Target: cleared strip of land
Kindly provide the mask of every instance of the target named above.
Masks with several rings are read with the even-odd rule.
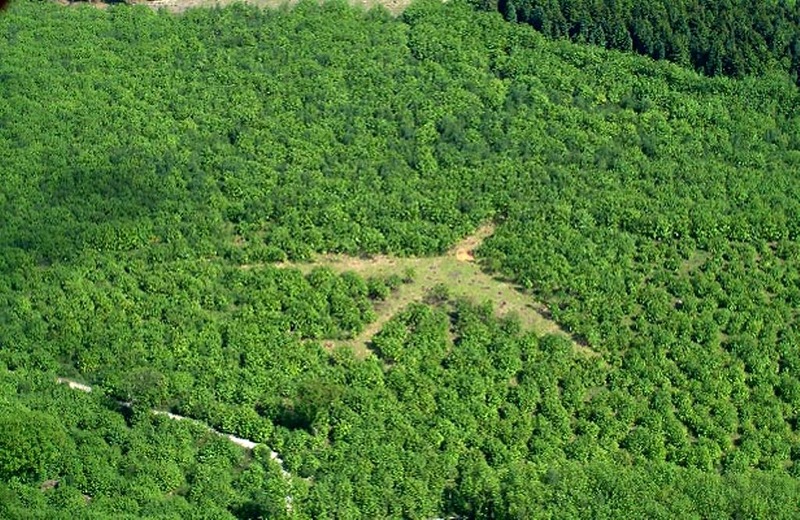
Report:
[[[466,237],[443,255],[434,257],[400,257],[381,255],[365,258],[336,254],[319,255],[310,262],[297,263],[285,262],[277,265],[281,267],[295,268],[307,273],[317,267],[327,267],[338,273],[352,271],[363,277],[399,275],[403,277],[410,271],[414,272],[413,281],[403,284],[385,300],[376,304],[377,319],[371,323],[356,337],[350,340],[325,342],[327,346],[347,345],[353,348],[357,356],[363,357],[369,354],[368,346],[371,339],[391,318],[413,302],[421,302],[436,285],[444,285],[452,298],[464,298],[475,303],[491,301],[498,317],[513,315],[517,317],[523,330],[532,331],[539,335],[550,334],[559,334],[569,338],[577,351],[592,355],[597,354],[587,347],[578,343],[555,322],[547,318],[547,308],[511,283],[499,280],[484,272],[475,258],[474,252],[494,231],[494,225],[488,224],[480,227],[472,234]],[[242,266],[250,269],[257,266]]]
[[[188,9],[199,8],[221,8],[236,3],[245,3],[262,8],[278,9],[283,7],[290,8],[297,4],[300,0],[130,0],[126,2],[131,5],[142,5],[156,10],[163,9],[173,13],[182,13]],[[389,11],[392,15],[397,16],[410,5],[411,0],[348,0],[348,4],[368,10],[380,4]],[[92,0],[85,1],[79,0],[54,0],[59,3],[72,6],[88,4],[99,9],[106,9],[114,1]]]
[[[216,435],[226,438],[233,443],[247,450],[252,450],[260,445],[265,446],[251,440],[224,433],[217,430],[198,420],[166,411],[162,410],[152,409],[151,413],[168,417],[169,419],[181,421],[188,421],[199,426]],[[93,389],[92,387],[67,378],[57,377],[55,381],[59,384],[65,384],[71,389],[87,393],[91,393]],[[285,469],[283,460],[278,453],[271,449],[267,448],[270,452],[270,458],[278,464],[283,477],[291,482],[291,474]],[[293,509],[293,496],[288,494],[285,498],[287,512],[291,513]],[[131,403],[118,400],[118,404],[127,408],[131,407]]]
[[[162,415],[174,420],[186,420],[199,425],[211,432],[215,434],[226,438],[235,444],[248,450],[254,449],[259,443],[232,435],[224,433],[214,429],[202,422],[194,419],[162,410],[154,409],[150,411],[155,415]],[[67,378],[59,377],[55,381],[60,384],[66,384],[69,388],[87,393],[94,391],[92,387]],[[270,450],[270,457],[278,463],[284,476],[288,477],[289,475],[283,467],[283,462],[278,453]],[[131,403],[118,400],[118,404],[127,408],[131,407]]]

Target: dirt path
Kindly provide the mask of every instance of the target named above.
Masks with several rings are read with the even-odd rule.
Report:
[[[474,252],[484,241],[494,233],[496,227],[492,224],[487,224],[478,228],[473,234],[469,235],[451,249],[448,255],[455,257],[458,261],[469,262],[475,261]]]
[[[252,450],[260,444],[251,440],[224,433],[217,430],[198,420],[166,411],[162,410],[152,409],[151,412],[155,415],[162,415],[174,420],[184,421],[188,421],[198,425],[210,432],[219,436],[227,438],[231,442],[248,450]],[[65,384],[72,389],[87,393],[91,393],[93,389],[92,387],[67,378],[58,377],[55,381],[59,384]],[[270,457],[278,463],[282,473],[287,479],[291,475],[285,470],[283,461],[278,453],[270,449]],[[118,400],[118,404],[127,408],[131,408],[131,403]]]
[[[306,273],[317,267],[327,267],[338,273],[353,271],[363,277],[399,275],[403,276],[411,269],[415,274],[414,281],[402,285],[384,301],[378,303],[375,308],[377,319],[371,323],[354,339],[342,341],[328,341],[324,344],[330,348],[342,345],[352,347],[358,357],[366,357],[370,352],[368,346],[373,336],[380,331],[389,320],[412,302],[421,302],[432,288],[440,284],[446,286],[451,297],[467,299],[476,303],[491,301],[498,318],[513,315],[517,317],[523,330],[532,331],[539,335],[558,334],[570,339],[576,351],[588,355],[597,355],[593,350],[577,342],[556,323],[547,317],[547,308],[511,283],[499,280],[481,270],[473,253],[494,231],[494,225],[488,224],[482,226],[451,248],[446,254],[436,257],[415,257],[409,258],[379,255],[369,258],[361,258],[338,254],[321,255],[310,262],[298,263],[284,262],[278,265],[285,268],[296,268]],[[256,268],[258,265],[246,265],[242,268]]]
[[[172,420],[183,421],[187,421],[197,425],[214,434],[226,438],[231,442],[247,450],[254,450],[258,445],[265,446],[251,440],[224,433],[213,428],[199,420],[162,410],[151,409],[151,414],[165,416]],[[67,378],[57,377],[55,381],[59,384],[65,384],[71,389],[77,390],[82,392],[89,393],[93,391],[92,387]],[[277,463],[283,478],[291,482],[291,474],[285,469],[283,460],[278,453],[268,447],[270,454],[270,458]],[[291,513],[293,509],[293,496],[290,494],[285,497],[286,511]],[[127,408],[131,408],[131,403],[122,401],[117,401],[118,404]]]

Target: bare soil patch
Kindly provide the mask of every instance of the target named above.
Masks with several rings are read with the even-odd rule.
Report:
[[[516,316],[523,330],[532,331],[539,335],[558,334],[570,338],[576,351],[588,355],[597,355],[590,348],[577,342],[555,322],[548,317],[547,308],[510,282],[497,279],[483,271],[475,260],[474,252],[494,231],[494,225],[488,224],[482,226],[451,248],[446,254],[435,257],[413,257],[409,258],[380,255],[366,258],[335,254],[320,255],[310,262],[297,263],[285,262],[275,265],[286,268],[295,268],[307,273],[317,267],[327,267],[338,273],[352,271],[363,277],[385,277],[393,274],[402,276],[411,269],[415,274],[413,282],[403,284],[384,301],[375,304],[377,319],[371,323],[356,337],[350,340],[338,341],[329,340],[323,343],[328,348],[343,346],[351,347],[359,358],[369,356],[369,344],[373,336],[378,333],[389,320],[413,302],[422,302],[427,294],[438,284],[446,285],[451,298],[462,298],[477,304],[491,302],[497,317]],[[251,269],[259,266],[250,264],[241,268]]]
[[[494,233],[495,228],[493,224],[486,224],[477,229],[473,234],[468,236],[451,249],[449,254],[460,261],[471,262],[475,260],[474,252],[483,242],[483,241]]]
[[[142,5],[155,10],[164,9],[170,12],[178,14],[193,8],[207,8],[224,7],[236,3],[247,3],[258,7],[273,9],[287,7],[289,8],[297,4],[300,0],[129,0],[125,3],[132,5]],[[376,6],[381,5],[389,11],[392,15],[397,16],[410,5],[411,0],[347,0],[351,5],[368,10]],[[73,6],[78,5],[90,5],[99,9],[107,9],[110,4],[100,0],[79,1],[67,0],[53,0],[60,4]]]

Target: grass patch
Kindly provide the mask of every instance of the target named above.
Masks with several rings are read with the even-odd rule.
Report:
[[[428,294],[438,286],[445,287],[451,299],[465,299],[477,304],[491,302],[497,317],[516,316],[523,330],[532,331],[538,335],[557,334],[568,336],[553,320],[547,318],[547,309],[511,282],[499,280],[483,271],[475,260],[473,253],[494,230],[493,225],[485,225],[466,237],[444,255],[433,257],[399,257],[380,255],[364,258],[338,254],[320,255],[310,262],[297,263],[285,262],[277,265],[287,268],[294,268],[306,273],[317,267],[326,267],[338,273],[355,272],[364,278],[376,277],[385,279],[391,276],[401,276],[405,281],[385,299],[375,304],[376,320],[369,325],[354,339],[337,341],[331,340],[323,342],[327,348],[346,346],[353,349],[357,357],[366,357],[370,352],[368,346],[371,339],[394,316],[413,302],[423,302]],[[576,351],[593,354],[589,348],[572,341]],[[248,265],[243,267],[252,268],[257,266]]]

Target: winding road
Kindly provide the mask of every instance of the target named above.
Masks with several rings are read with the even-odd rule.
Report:
[[[151,413],[168,417],[169,419],[181,421],[188,421],[198,425],[210,432],[219,436],[226,438],[233,443],[248,450],[253,450],[256,446],[263,445],[250,440],[221,432],[198,420],[188,417],[162,410],[151,409]],[[57,377],[56,382],[60,384],[65,384],[71,389],[87,393],[91,393],[93,389],[92,387],[67,378]],[[268,447],[270,454],[270,458],[278,464],[282,475],[287,481],[291,481],[291,474],[285,469],[283,460],[278,453]],[[293,499],[291,495],[285,496],[287,511],[291,511]],[[117,401],[118,404],[127,408],[131,408],[131,403],[122,401]]]

